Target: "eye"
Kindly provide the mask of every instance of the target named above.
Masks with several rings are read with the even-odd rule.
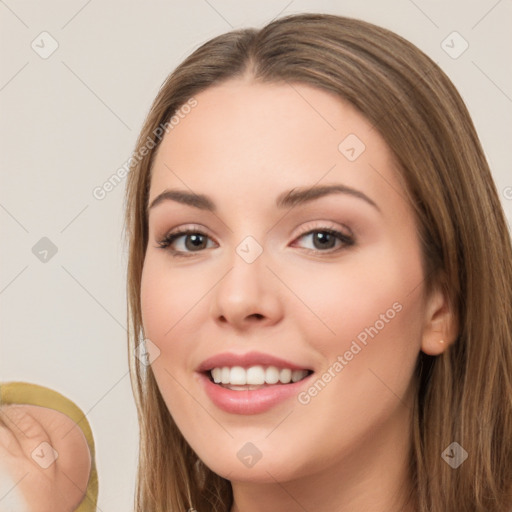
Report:
[[[158,243],[157,247],[170,251],[172,256],[181,257],[191,256],[195,253],[203,252],[202,250],[214,247],[216,244],[212,241],[208,235],[198,229],[188,228],[166,234]],[[326,227],[322,226],[314,229],[310,229],[299,236],[296,240],[308,240],[313,247],[309,248],[305,247],[306,250],[316,253],[330,253],[337,252],[350,246],[354,245],[355,241],[352,235],[344,233],[332,227]],[[295,241],[292,245],[296,245]]]
[[[206,234],[196,229],[186,229],[169,233],[162,239],[158,243],[158,247],[160,248],[169,250],[173,256],[188,256],[195,252],[199,252],[203,249],[211,248],[213,246],[208,244],[209,238]]]
[[[309,250],[313,252],[336,252],[352,245],[354,245],[355,241],[352,235],[344,233],[331,227],[317,227],[319,228],[311,229],[300,236],[295,240],[308,240],[313,247],[307,248]]]

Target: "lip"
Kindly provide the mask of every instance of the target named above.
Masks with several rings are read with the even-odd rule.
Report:
[[[266,366],[275,366],[279,368],[289,368],[293,370],[311,370],[305,366],[267,354],[256,352],[249,352],[244,354],[224,353],[218,354],[203,361],[197,369],[200,382],[206,394],[214,405],[226,412],[233,414],[249,415],[262,413],[292,397],[297,395],[314,373],[312,373],[300,381],[293,383],[268,385],[260,389],[239,391],[230,390],[212,382],[209,377],[208,372],[215,367],[232,366],[240,366],[246,368],[257,365]]]
[[[300,390],[314,374],[309,375],[300,381],[294,383],[269,385],[257,390],[252,390],[236,391],[225,388],[211,381],[206,373],[198,373],[202,387],[209,398],[216,406],[224,411],[232,414],[249,415],[262,413],[267,411],[273,407],[298,394]]]

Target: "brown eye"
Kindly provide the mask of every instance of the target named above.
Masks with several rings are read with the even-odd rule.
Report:
[[[354,241],[353,237],[336,230],[330,229],[314,229],[316,230],[311,230],[301,236],[296,240],[305,239],[309,239],[310,243],[313,247],[308,249],[317,252],[332,252],[353,245]]]
[[[185,256],[195,252],[201,252],[201,250],[212,246],[208,245],[209,237],[202,232],[190,230],[185,230],[178,232],[170,233],[158,242],[158,247],[161,248],[170,250],[173,255],[180,256]]]
[[[173,256],[189,256],[212,247],[213,241],[203,232],[195,230],[185,230],[167,234],[163,239],[158,242],[158,247],[169,250]],[[311,230],[298,237],[297,240],[305,239],[309,238],[314,247],[305,249],[319,253],[323,252],[327,253],[336,252],[354,244],[355,242],[353,237],[336,230],[328,228],[321,228],[319,229]]]

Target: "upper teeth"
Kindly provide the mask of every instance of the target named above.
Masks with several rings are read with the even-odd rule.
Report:
[[[280,381],[283,385],[292,382],[296,382],[308,376],[308,370],[293,370],[286,368],[280,369],[274,366],[269,366],[265,368],[258,365],[245,368],[239,366],[229,367],[216,367],[211,370],[211,375],[215,383],[221,384],[242,385],[250,385],[275,384]]]

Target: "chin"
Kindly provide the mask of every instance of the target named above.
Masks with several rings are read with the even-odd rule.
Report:
[[[252,467],[241,467],[241,464],[232,463],[219,465],[208,466],[213,472],[224,478],[233,482],[248,482],[264,484],[275,484],[277,480],[281,482],[291,480],[297,477],[295,471],[291,472],[282,467],[284,464],[271,464],[265,463],[262,459]]]
[[[201,451],[197,452],[204,464],[212,471],[222,477],[231,481],[262,483],[272,483],[290,481],[310,473],[314,464],[308,466],[308,471],[305,470],[305,461],[298,460],[296,450],[292,453],[284,453],[275,448],[265,447],[260,451],[250,443],[246,443],[240,448],[225,447],[214,452],[210,452],[203,458]],[[225,454],[219,459],[220,452]]]

